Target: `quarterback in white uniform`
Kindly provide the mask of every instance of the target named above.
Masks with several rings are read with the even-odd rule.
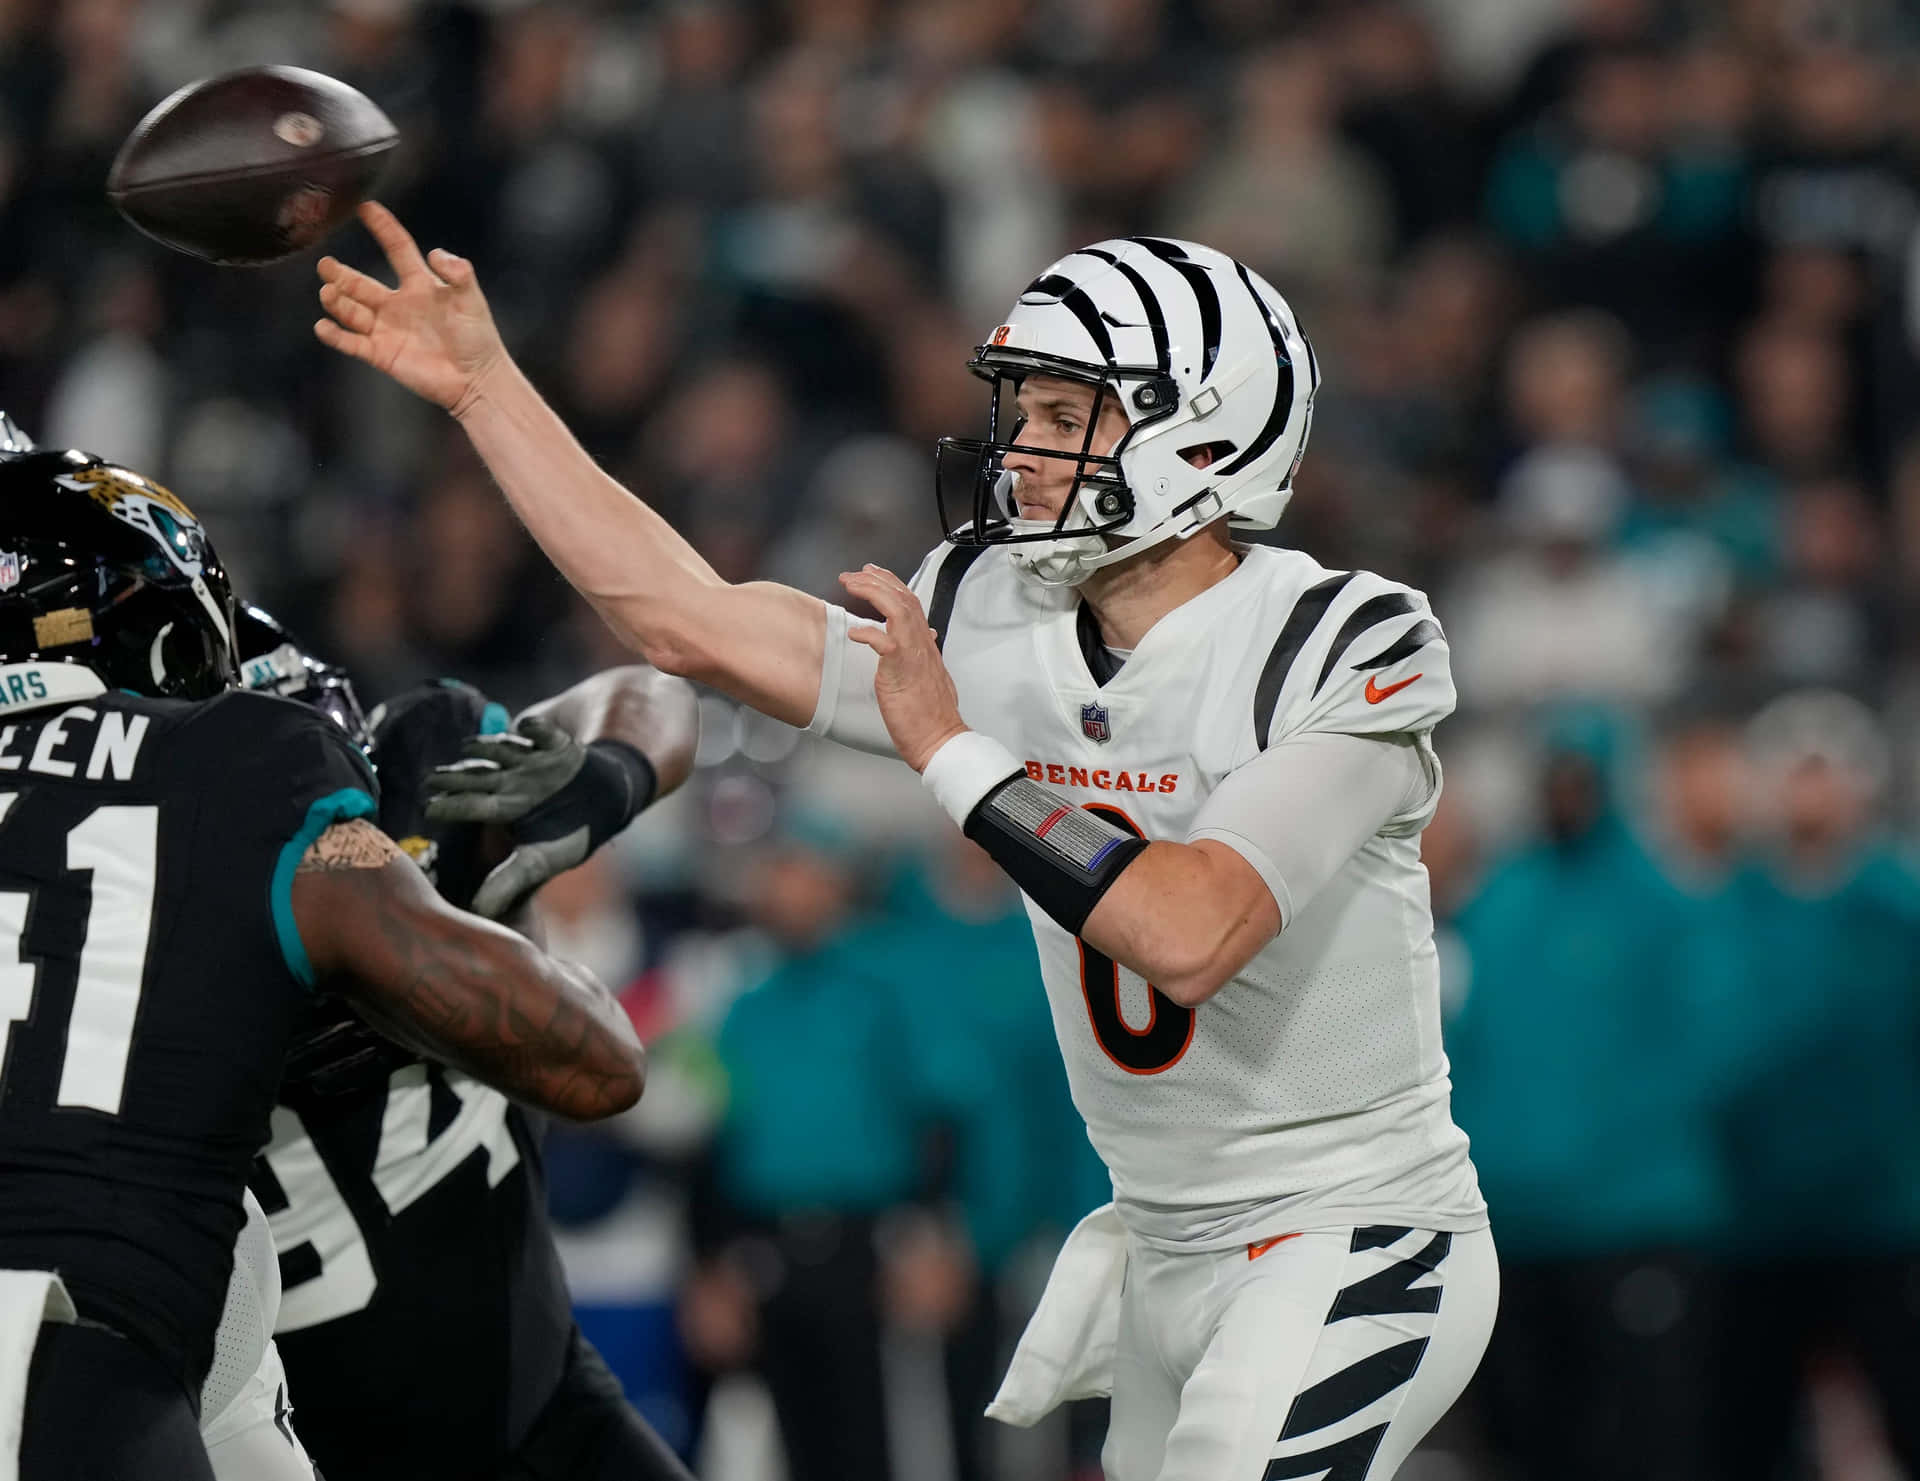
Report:
[[[1429,733],[1454,705],[1445,641],[1423,595],[1367,572],[1331,572],[1301,553],[1237,545],[1232,531],[1276,524],[1305,446],[1319,374],[1312,350],[1279,293],[1240,264],[1202,245],[1156,238],[1114,239],[1069,254],[1033,282],[969,366],[994,387],[988,436],[940,443],[937,485],[949,537],[909,584],[871,565],[842,581],[886,619],[876,625],[784,586],[724,583],[671,527],[592,464],[504,353],[470,264],[443,251],[424,258],[392,216],[375,205],[361,211],[399,277],[395,288],[323,258],[319,337],[453,412],[537,540],[616,631],[660,668],[705,681],[782,720],[903,759],[1025,893],[1073,1094],[1113,1178],[1115,1200],[1074,1232],[991,1413],[1026,1423],[1062,1398],[1111,1391],[1113,1416],[1102,1462],[1111,1481],[1385,1480],[1458,1395],[1481,1357],[1497,1305],[1497,1266],[1464,1136],[1451,1124],[1427,886],[1416,843],[1441,787]]]

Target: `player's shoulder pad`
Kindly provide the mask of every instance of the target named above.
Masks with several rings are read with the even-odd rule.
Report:
[[[192,728],[198,742],[218,748],[213,762],[223,767],[231,785],[239,788],[257,779],[277,792],[290,792],[301,806],[341,790],[357,790],[378,795],[371,761],[331,718],[307,705],[266,692],[235,689],[212,700]]]
[[[922,603],[941,649],[945,650],[950,628],[957,623],[977,636],[997,634],[1004,629],[1024,630],[1037,618],[1080,601],[1078,593],[1066,588],[1044,588],[1018,575],[1003,545],[958,544],[943,541],[923,562],[910,585]]]
[[[962,583],[990,548],[982,545],[960,545],[944,540],[924,560],[909,585],[922,602],[929,625],[935,632],[937,645],[944,650]]]
[[[1313,731],[1366,735],[1429,731],[1454,708],[1456,700],[1447,641],[1424,593],[1367,571],[1318,573],[1318,578],[1298,592],[1276,632],[1255,685],[1252,719],[1255,743],[1264,750],[1288,735]]]

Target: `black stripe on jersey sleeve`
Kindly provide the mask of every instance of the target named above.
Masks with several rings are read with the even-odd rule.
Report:
[[[1394,617],[1410,614],[1414,609],[1412,601],[1402,593],[1390,592],[1370,598],[1354,610],[1342,625],[1329,648],[1314,691],[1317,696],[1338,661],[1357,638],[1371,628]]]
[[[928,610],[928,624],[936,633],[936,646],[943,651],[948,629],[960,584],[966,573],[987,548],[983,545],[958,545],[951,548],[941,561]]]
[[[1345,572],[1328,577],[1302,594],[1287,618],[1262,670],[1255,690],[1253,719],[1256,741],[1263,750],[1270,744],[1270,729],[1280,694],[1292,665],[1342,589],[1353,579],[1355,572]]]
[[[1388,667],[1418,651],[1422,647],[1441,636],[1441,628],[1431,620],[1423,620],[1412,627],[1391,645],[1373,658],[1351,665],[1355,671]]]

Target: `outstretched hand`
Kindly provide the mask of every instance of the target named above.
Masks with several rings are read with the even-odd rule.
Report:
[[[870,563],[857,573],[843,573],[839,579],[849,593],[865,600],[885,618],[885,627],[856,623],[849,628],[849,637],[874,649],[880,659],[875,681],[876,699],[897,753],[918,773],[946,741],[967,728],[959,712],[957,692],[918,597],[895,574]]]
[[[320,301],[329,317],[315,322],[315,334],[326,345],[372,365],[415,393],[458,415],[470,403],[485,376],[508,357],[470,262],[438,248],[423,257],[412,237],[389,210],[374,201],[359,206],[359,218],[381,247],[399,282],[392,288],[330,256],[319,259]]]
[[[502,920],[548,880],[576,866],[631,818],[646,799],[634,799],[618,766],[596,760],[589,748],[551,719],[535,713],[521,718],[514,730],[471,738],[463,744],[463,760],[438,767],[426,779],[426,815],[431,822],[505,826],[513,843],[511,854],[491,871],[476,892],[469,908],[485,918]]]

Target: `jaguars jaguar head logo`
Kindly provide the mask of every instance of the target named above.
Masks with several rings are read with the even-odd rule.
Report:
[[[396,840],[397,844],[431,880],[437,883],[435,879],[439,850],[437,841],[418,835],[410,835]]]

